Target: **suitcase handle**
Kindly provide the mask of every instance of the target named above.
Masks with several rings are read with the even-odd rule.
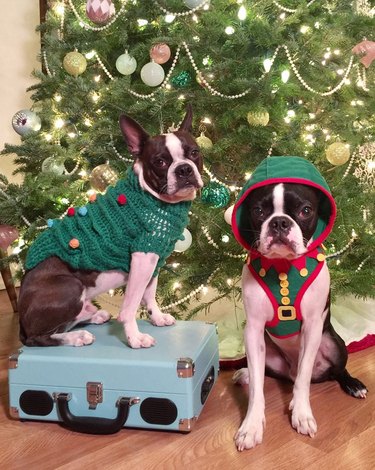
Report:
[[[73,431],[78,432],[92,434],[112,434],[118,432],[124,425],[128,417],[130,406],[139,402],[140,398],[120,397],[117,403],[118,409],[117,418],[112,419],[96,417],[76,416],[71,413],[68,402],[71,398],[71,395],[67,393],[56,393],[54,396],[60,416],[64,424]]]

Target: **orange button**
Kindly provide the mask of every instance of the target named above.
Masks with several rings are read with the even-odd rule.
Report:
[[[260,277],[265,277],[266,273],[266,270],[263,268],[262,267],[259,271],[259,273],[258,273]]]

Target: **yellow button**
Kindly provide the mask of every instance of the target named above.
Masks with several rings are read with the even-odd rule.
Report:
[[[263,268],[262,267],[259,271],[259,276],[261,277],[265,277],[266,273],[266,270]]]
[[[286,280],[281,280],[279,284],[281,285],[279,286],[284,288],[289,286],[289,282]]]
[[[300,274],[302,277],[306,277],[308,274],[308,270],[305,268],[304,268],[300,270]]]
[[[280,273],[278,277],[280,281],[281,280],[286,280],[288,277],[286,273]]]
[[[281,288],[280,291],[281,295],[284,296],[285,296],[289,295],[289,289],[285,288]]]
[[[325,260],[326,258],[326,257],[323,253],[319,253],[317,256],[317,260],[320,261],[320,262]]]
[[[290,303],[290,299],[287,297],[282,297],[281,299],[281,303],[284,305],[289,305]]]

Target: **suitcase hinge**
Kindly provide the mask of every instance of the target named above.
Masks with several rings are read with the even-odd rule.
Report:
[[[194,362],[191,358],[187,357],[183,357],[185,358],[180,358],[177,362],[177,374],[179,378],[189,378],[193,376],[195,372],[195,366]]]
[[[94,410],[92,409],[96,409],[98,403],[102,403],[103,401],[103,387],[102,383],[96,382],[87,382],[86,386],[87,396],[87,400],[89,404],[89,409]]]
[[[190,432],[195,424],[197,420],[197,417],[193,417],[193,418],[184,419],[180,419],[179,422],[179,431],[182,432]]]
[[[18,361],[19,357],[22,352],[22,349],[21,349],[16,352],[10,355],[8,361],[8,369],[16,369],[18,366]]]

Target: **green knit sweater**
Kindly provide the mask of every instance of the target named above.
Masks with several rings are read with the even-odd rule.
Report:
[[[115,269],[129,272],[132,252],[156,253],[159,257],[155,275],[171,253],[177,240],[183,239],[182,232],[189,222],[188,215],[191,205],[191,201],[169,204],[161,201],[141,189],[137,176],[131,169],[126,178],[119,181],[115,186],[108,189],[105,195],[98,195],[95,201],[77,209],[71,208],[67,216],[60,220],[54,220],[51,227],[40,234],[28,251],[25,265],[26,269],[31,269],[50,256],[57,256],[75,269],[105,271]]]

